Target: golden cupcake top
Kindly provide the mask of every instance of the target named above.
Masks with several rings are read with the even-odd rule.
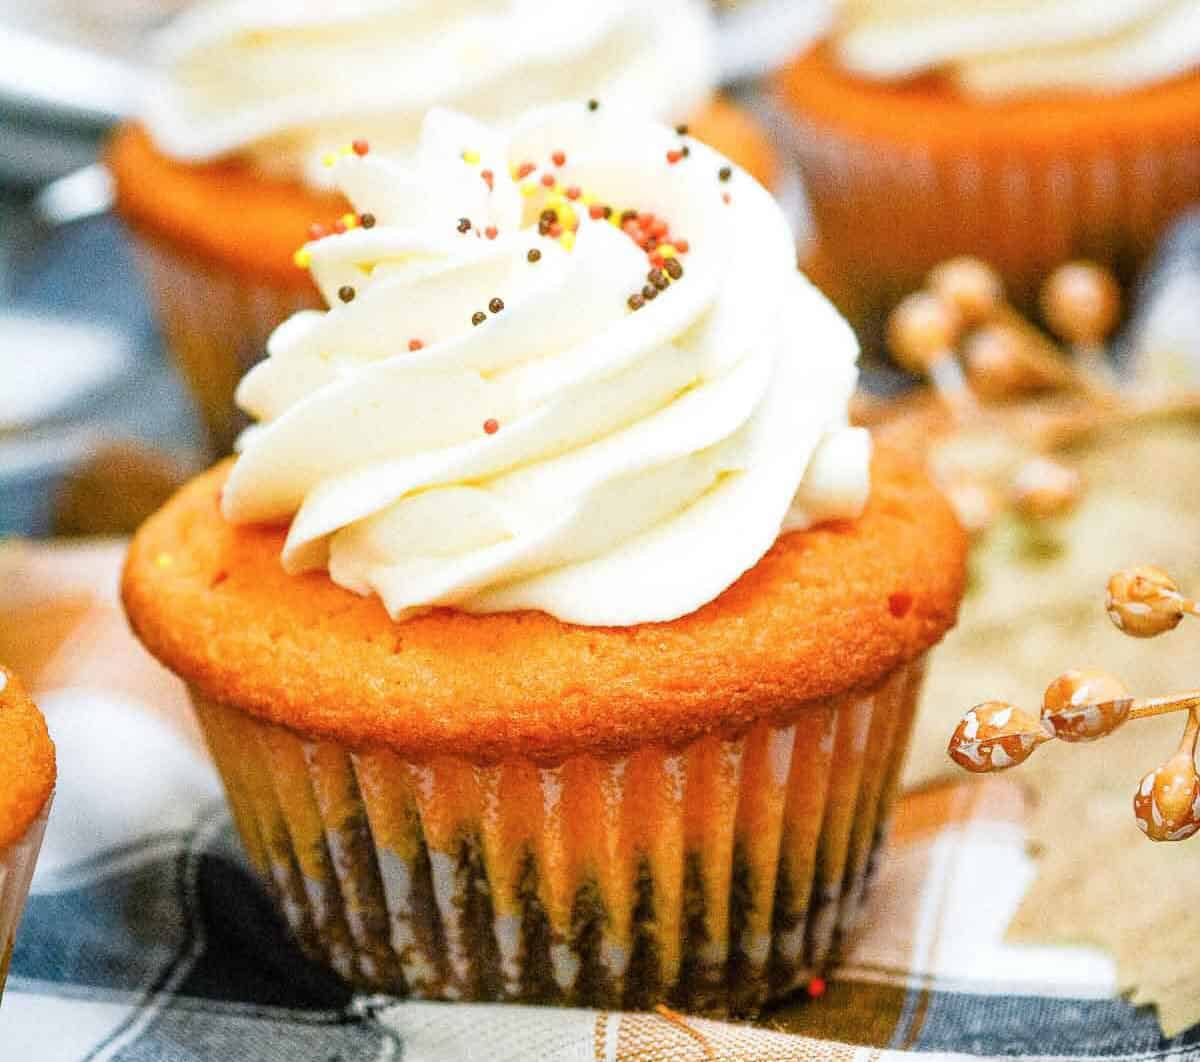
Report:
[[[554,763],[577,753],[621,753],[648,741],[676,747],[716,728],[734,731],[764,719],[787,719],[815,700],[873,687],[897,667],[916,660],[953,625],[965,580],[966,539],[944,499],[910,458],[882,448],[873,457],[871,491],[863,516],[780,537],[760,562],[709,605],[669,623],[604,628],[571,625],[535,610],[478,616],[454,608],[438,608],[397,624],[375,596],[361,597],[333,583],[323,571],[289,576],[278,562],[285,526],[229,524],[218,508],[228,462],[195,479],[143,525],[133,540],[123,577],[122,598],[133,630],[149,650],[204,697],[305,734],[359,746],[383,746],[420,759],[442,754],[491,761],[517,756]]]
[[[0,849],[18,841],[45,806],[52,793],[56,778],[55,750],[41,713],[28,696],[16,675],[0,664]]]

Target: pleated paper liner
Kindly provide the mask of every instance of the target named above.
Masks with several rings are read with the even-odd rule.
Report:
[[[1015,303],[1032,309],[1039,284],[1058,264],[1082,256],[1112,267],[1127,281],[1146,262],[1171,221],[1200,199],[1200,136],[1179,136],[1173,142],[1099,143],[1091,149],[1065,147],[1061,154],[974,151],[968,139],[956,150],[928,150],[871,139],[857,140],[846,132],[793,116],[795,147],[809,196],[819,249],[803,266],[871,341],[882,335],[882,320],[896,301],[922,285],[931,267],[961,253],[979,256],[998,268]]]
[[[898,669],[872,693],[801,704],[787,725],[761,723],[740,736],[708,735],[679,749],[642,748],[617,761],[578,756],[552,767],[519,760],[484,766],[449,757],[415,764],[386,749],[352,751],[334,743],[310,740],[194,694],[194,701],[249,856],[303,950],[362,988],[427,998],[508,1000],[638,1009],[662,1000],[695,1012],[749,1014],[831,964],[860,910],[873,859],[884,835],[915,710],[923,664],[919,661]]]
[[[51,803],[49,799],[40,814],[29,826],[21,839],[0,850],[0,997],[2,997],[19,923],[26,901],[43,837]]]
[[[238,433],[248,422],[235,405],[234,396],[239,379],[266,354],[267,341],[273,330],[296,310],[323,307],[316,289],[308,286],[285,287],[234,272],[143,232],[134,232],[137,258],[155,308],[164,340],[200,410],[215,455],[229,454]]]

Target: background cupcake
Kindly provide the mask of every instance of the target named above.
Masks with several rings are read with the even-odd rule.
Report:
[[[0,665],[0,996],[3,992],[17,929],[40,848],[56,776],[54,747],[48,736],[43,718],[12,673]]]
[[[235,380],[261,355],[269,331],[293,310],[319,302],[305,272],[294,267],[291,257],[313,223],[338,225],[348,206],[331,188],[321,159],[357,139],[392,153],[411,153],[425,110],[441,103],[492,121],[509,118],[533,103],[594,97],[639,108],[667,121],[686,122],[769,181],[775,168],[771,149],[748,115],[713,98],[716,63],[711,21],[700,0],[672,0],[647,7],[611,0],[590,4],[552,5],[536,0],[511,0],[495,5],[367,0],[335,5],[229,0],[194,7],[163,35],[156,50],[162,72],[140,122],[121,131],[110,151],[120,211],[143,239],[146,269],[169,343],[197,394],[216,445],[227,451],[239,423],[231,405]]]
[[[780,93],[793,118],[821,247],[811,267],[822,285],[857,319],[871,316],[916,286],[937,261],[968,252],[995,264],[1019,299],[1056,265],[1078,255],[1115,266],[1126,275],[1146,257],[1170,220],[1200,196],[1200,8],[1186,0],[1128,0],[1094,5],[1042,0],[928,0],[899,4],[885,0],[851,0],[831,38],[795,62],[780,78]]]
[[[238,392],[257,421],[239,458],[195,480],[138,532],[127,563],[123,595],[132,626],[151,651],[188,682],[250,856],[305,950],[361,985],[440,998],[491,998],[640,1008],[665,999],[690,1008],[750,1012],[828,963],[853,922],[894,795],[926,653],[952,622],[963,584],[963,533],[922,473],[891,454],[870,458],[869,437],[846,423],[857,349],[847,325],[795,270],[792,238],[779,207],[749,175],[692,138],[607,107],[573,104],[532,112],[507,137],[443,111],[430,115],[415,170],[374,154],[342,156],[332,170],[341,190],[377,224],[321,239],[305,248],[330,311],[290,318]]]

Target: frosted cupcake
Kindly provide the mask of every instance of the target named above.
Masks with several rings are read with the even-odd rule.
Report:
[[[12,673],[0,665],[0,996],[3,990],[12,954],[15,937],[40,848],[56,777],[55,754],[43,718]]]
[[[323,160],[356,140],[392,154],[411,156],[426,109],[443,104],[490,121],[508,120],[532,104],[596,97],[611,105],[636,106],[663,120],[690,123],[696,136],[714,142],[769,182],[776,167],[770,145],[747,114],[714,98],[715,62],[711,21],[700,0],[665,0],[648,8],[614,0],[556,6],[540,0],[506,0],[497,4],[354,0],[342,4],[225,0],[198,4],[163,34],[155,49],[160,71],[140,122],[123,127],[108,152],[121,213],[138,235],[164,333],[198,399],[217,449],[227,453],[239,424],[231,399],[237,379],[260,356],[271,329],[297,308],[320,305],[316,291],[291,258],[313,225],[339,225],[349,206],[331,185]]]
[[[691,1008],[748,1013],[829,963],[859,910],[869,865],[885,829],[927,652],[953,621],[963,582],[963,533],[921,471],[846,423],[857,349],[849,328],[795,269],[791,233],[776,203],[749,175],[705,146],[611,108],[574,104],[533,111],[503,135],[444,111],[430,114],[414,168],[375,155],[343,155],[332,169],[340,191],[376,224],[312,242],[305,251],[330,310],[302,312],[281,326],[238,394],[255,421],[239,457],[197,478],[137,533],[125,571],[124,603],[139,638],[189,684],[248,853],[304,948],[358,984],[415,995],[643,1007],[664,999]]]
[[[1171,219],[1200,197],[1200,7],[1188,0],[1105,0],[1089,4],[1061,0],[850,0],[832,38],[794,63],[780,80],[781,95],[798,125],[798,142],[821,246],[815,268],[822,282],[855,317],[876,313],[921,282],[932,265],[956,254],[978,254],[999,268],[1016,297],[1028,296],[1053,267],[1072,257],[1086,257],[1128,272],[1143,261]]]

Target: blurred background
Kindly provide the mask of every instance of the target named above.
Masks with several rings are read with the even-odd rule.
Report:
[[[107,129],[135,106],[144,72],[135,60],[140,40],[182,4],[117,1],[25,4],[5,0],[0,6],[0,381],[0,534],[38,535],[123,530],[183,471],[201,461],[202,437],[196,415],[163,350],[120,224],[110,215],[111,184],[97,157]],[[124,491],[112,492],[111,483],[122,482]]]

